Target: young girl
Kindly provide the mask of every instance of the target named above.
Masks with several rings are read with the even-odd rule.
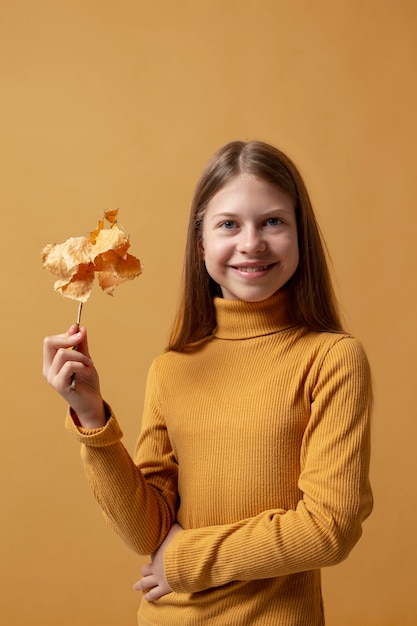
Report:
[[[70,405],[66,425],[82,444],[82,459],[94,493],[110,525],[137,554],[153,554],[134,588],[144,592],[138,615],[139,625],[294,626],[324,625],[319,569],[344,560],[361,535],[361,524],[372,510],[372,496],[368,480],[371,390],[369,366],[361,345],[341,328],[323,245],[305,185],[293,163],[281,151],[261,142],[233,142],[218,150],[204,171],[194,194],[187,241],[182,298],[167,351],[153,362],[148,377],[142,426],[134,462],[120,441],[123,434],[110,407],[102,400],[98,376],[88,353],[86,329],[72,326],[67,333],[44,339],[44,376]],[[73,373],[77,379],[76,390],[70,390]]]

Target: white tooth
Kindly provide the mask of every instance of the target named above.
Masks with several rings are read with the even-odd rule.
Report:
[[[241,269],[242,271],[250,273],[263,270],[267,268],[267,266],[262,266],[258,267],[242,267]]]

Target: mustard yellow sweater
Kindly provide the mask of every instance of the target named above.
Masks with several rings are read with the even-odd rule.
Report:
[[[149,370],[142,427],[134,462],[120,441],[122,433],[113,414],[103,430],[80,429],[67,415],[67,427],[82,443],[82,457],[91,486],[111,526],[136,553],[150,554],[157,548],[176,519],[183,527],[166,551],[165,564],[166,578],[174,592],[151,604],[143,600],[137,617],[141,626],[183,626],[209,624],[220,626],[318,626],[324,624],[320,583],[320,567],[333,565],[345,559],[361,534],[361,525],[372,509],[372,496],[368,480],[370,436],[369,415],[371,400],[370,370],[361,345],[348,334],[307,332],[292,325],[285,304],[285,292],[280,292],[265,302],[253,303],[216,299],[218,327],[213,337],[188,354],[169,352],[158,357]]]

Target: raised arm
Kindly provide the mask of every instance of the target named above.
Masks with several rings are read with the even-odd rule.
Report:
[[[90,486],[109,524],[130,548],[140,554],[151,554],[161,544],[175,520],[177,500],[177,466],[172,453],[164,424],[152,400],[152,390],[147,395],[147,403],[152,413],[150,420],[153,424],[150,435],[155,437],[150,444],[152,450],[149,468],[137,467],[121,441],[122,432],[109,406],[104,403],[100,391],[99,378],[88,351],[86,330],[82,327],[78,333],[75,324],[64,334],[47,337],[44,341],[44,355],[43,374],[47,381],[70,405],[66,420],[66,427],[81,444],[81,456]],[[75,389],[71,389],[71,383],[74,373],[76,377]]]

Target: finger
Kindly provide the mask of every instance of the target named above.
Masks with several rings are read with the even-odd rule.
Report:
[[[80,328],[78,325],[79,324],[72,324],[70,328],[68,330],[66,334],[68,336],[74,335],[75,334],[79,332]]]
[[[160,586],[156,586],[149,591],[143,596],[145,600],[151,602],[156,600],[164,595],[166,595],[166,593]]]
[[[83,364],[70,361],[63,366],[58,375],[52,378],[48,379],[48,383],[70,403],[72,404],[75,400],[74,389],[72,385],[72,381],[76,375],[77,380],[76,391],[79,392],[86,387],[88,379],[91,373]],[[72,408],[76,408],[74,404]],[[88,386],[92,388],[89,384]]]
[[[71,327],[68,333],[46,337],[43,343],[43,373],[45,377],[58,350],[62,348],[72,348],[79,342],[82,340],[82,333],[78,331],[74,333],[70,331],[75,327]]]
[[[142,591],[153,588],[154,587],[158,584],[156,577],[152,575],[149,575],[144,577],[135,583],[133,587],[135,591]]]
[[[78,347],[82,345],[85,346],[86,350],[79,350],[85,353],[88,351],[87,336],[87,331],[85,327],[79,327],[75,324],[73,324],[66,333],[59,334],[52,336],[45,337],[44,342],[44,356],[47,358],[54,354],[58,348],[71,348]]]
[[[73,374],[80,374],[84,376],[88,376],[93,365],[91,359],[82,353],[77,351],[70,350],[66,348],[59,348],[56,353],[54,358],[46,374],[46,381],[58,390],[64,390],[70,383]]]
[[[59,348],[56,353],[51,365],[51,371],[57,370],[58,371],[67,363],[80,363],[86,367],[92,367],[93,365],[92,359],[80,351],[75,351],[70,349],[64,348]]]

